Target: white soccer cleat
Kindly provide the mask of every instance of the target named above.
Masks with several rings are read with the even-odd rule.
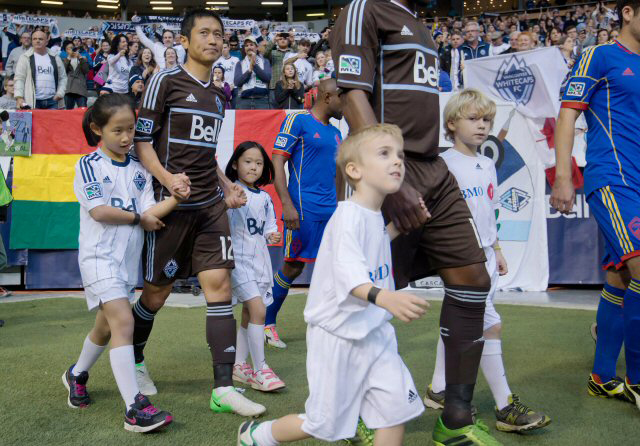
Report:
[[[287,346],[280,338],[276,329],[275,325],[265,326],[264,332],[265,342],[270,346],[282,349],[285,349]]]
[[[253,381],[251,384],[251,388],[264,392],[269,392],[281,389],[285,387],[285,383],[275,374],[271,368],[264,368],[264,369],[254,372]]]
[[[251,417],[256,417],[264,413],[266,409],[263,405],[253,402],[238,392],[235,388],[230,386],[231,387],[225,387],[213,389],[210,401],[210,408],[213,412],[220,413],[235,413],[242,416]]]
[[[232,375],[233,380],[247,385],[252,385],[254,378],[254,372],[252,367],[246,362],[239,364],[235,364],[233,370],[233,377]]]
[[[136,380],[140,391],[143,395],[148,396],[157,394],[157,389],[148,371],[144,362],[135,365],[136,373]]]

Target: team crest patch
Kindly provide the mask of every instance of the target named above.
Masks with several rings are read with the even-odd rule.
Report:
[[[535,76],[532,71],[526,63],[525,60],[514,55],[514,56],[503,62],[498,71],[494,84],[501,97],[505,100],[519,104],[526,105],[531,99],[535,86],[536,81]]]
[[[133,181],[136,187],[139,191],[143,191],[146,184],[146,179],[144,175],[139,171],[136,171]]]
[[[277,147],[285,147],[287,143],[287,139],[285,137],[279,136],[278,136],[276,140],[275,145]]]
[[[339,59],[339,67],[338,71],[340,74],[344,74],[361,75],[361,58],[357,56],[347,55],[341,55]]]
[[[500,196],[500,203],[502,207],[515,213],[519,212],[522,209],[530,202],[531,196],[526,192],[522,190],[515,187],[512,187]]]
[[[153,129],[153,121],[149,119],[143,118],[138,118],[136,126],[136,131],[142,133],[147,134],[151,134]]]
[[[163,270],[165,274],[169,279],[173,278],[178,270],[178,266],[177,262],[173,259],[171,259],[165,266]]]
[[[96,182],[88,184],[84,186],[84,189],[85,195],[88,200],[92,200],[98,198],[102,198],[103,196],[102,188],[100,184]]]
[[[582,97],[584,93],[585,86],[585,82],[572,82],[568,85],[566,94],[567,96]]]
[[[218,108],[218,112],[221,113],[222,113],[223,109],[223,105],[219,97],[217,95],[216,97],[216,104]]]
[[[640,239],[640,217],[637,217],[637,216],[632,219],[628,225],[629,228],[632,233],[636,238]]]

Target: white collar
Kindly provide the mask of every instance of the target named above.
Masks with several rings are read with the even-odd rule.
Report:
[[[417,18],[417,14],[408,9],[407,7],[401,4],[394,0],[390,0],[390,2],[405,10],[415,18]]]
[[[186,68],[183,64],[180,64],[176,67],[179,67],[183,69],[190,77],[196,81],[205,88],[206,88],[210,85],[211,81],[210,79],[206,84],[191,74]]]

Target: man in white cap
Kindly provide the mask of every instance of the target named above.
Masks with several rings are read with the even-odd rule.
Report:
[[[271,79],[271,66],[268,60],[258,53],[258,49],[256,39],[252,36],[247,36],[244,41],[243,45],[245,56],[236,66],[235,70],[234,83],[239,90],[236,109],[252,110],[261,109],[271,109],[269,98],[269,83]]]

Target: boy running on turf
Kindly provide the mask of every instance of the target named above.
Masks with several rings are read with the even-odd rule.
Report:
[[[484,316],[484,346],[480,366],[492,392],[496,405],[497,429],[506,432],[522,432],[540,428],[549,424],[552,420],[543,414],[534,412],[520,402],[518,396],[511,393],[506,377],[502,356],[501,341],[501,319],[494,306],[493,301],[499,275],[507,274],[507,264],[498,242],[496,217],[498,184],[496,170],[492,160],[477,153],[477,149],[488,137],[496,112],[496,104],[476,89],[467,89],[451,97],[444,110],[444,128],[447,138],[454,141],[453,147],[440,155],[456,179],[473,217],[479,238],[487,258],[486,266],[491,279],[491,289],[487,298]],[[436,362],[432,383],[428,387],[424,402],[427,407],[439,409],[444,407],[445,388],[444,345],[441,336],[438,342]]]
[[[424,408],[419,400],[411,375],[398,353],[395,332],[389,321],[393,315],[406,322],[416,319],[425,313],[429,303],[413,295],[394,291],[391,262],[390,237],[385,228],[381,207],[385,197],[399,189],[404,178],[403,141],[399,128],[395,125],[379,124],[353,134],[339,147],[338,164],[355,191],[348,201],[340,202],[323,235],[304,313],[307,329],[307,376],[309,384],[309,394],[303,415],[294,414],[266,423],[246,422],[239,427],[238,444],[245,446],[270,446],[312,437],[327,441],[354,437],[359,415],[369,427],[376,430],[375,441],[377,445],[393,446],[402,444],[405,423],[421,414]]]

